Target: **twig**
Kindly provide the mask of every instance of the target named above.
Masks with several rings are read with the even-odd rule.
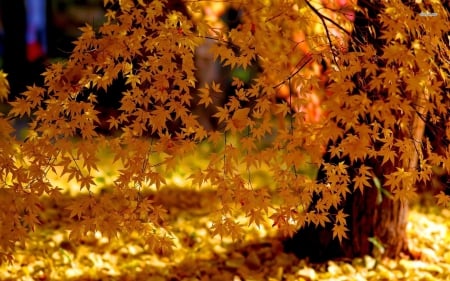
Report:
[[[307,58],[305,62],[299,67],[290,75],[285,79],[272,87],[273,88],[275,89],[284,84],[287,82],[289,82],[291,78],[292,78],[302,70],[305,66],[311,62],[312,58],[309,54],[305,56],[307,57]]]

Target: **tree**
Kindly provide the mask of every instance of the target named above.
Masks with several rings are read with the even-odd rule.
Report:
[[[147,239],[149,250],[167,254],[172,246],[170,227],[164,221],[165,209],[143,195],[145,190],[165,188],[167,175],[174,172],[185,155],[196,153],[196,146],[208,143],[207,164],[192,168],[187,177],[196,188],[213,187],[220,201],[212,226],[212,234],[240,239],[245,225],[234,219],[243,214],[248,224],[263,227],[268,222],[283,235],[291,236],[299,229],[312,225],[332,231],[317,249],[333,238],[347,251],[350,242],[361,242],[349,252],[353,255],[369,253],[373,247],[364,240],[367,236],[383,245],[390,256],[399,254],[383,239],[404,231],[403,205],[413,193],[412,184],[428,180],[433,164],[449,169],[449,148],[444,156],[435,153],[430,143],[423,139],[420,127],[425,123],[448,119],[448,97],[444,96],[448,71],[443,35],[446,31],[439,18],[425,17],[413,20],[414,12],[398,15],[398,9],[412,11],[398,0],[379,10],[379,30],[375,30],[376,45],[357,30],[349,37],[348,6],[322,15],[320,4],[304,1],[246,1],[241,24],[230,30],[215,27],[202,16],[206,3],[202,1],[186,2],[191,18],[176,10],[168,11],[164,7],[169,1],[104,0],[105,5],[116,4],[117,9],[107,11],[105,24],[97,30],[85,25],[68,61],[51,64],[44,73],[45,86],[30,86],[24,94],[11,103],[12,109],[6,118],[1,116],[0,169],[3,214],[0,218],[0,248],[6,253],[12,252],[16,241],[25,239],[27,232],[38,226],[40,196],[59,196],[61,191],[50,179],[50,175],[75,180],[86,197],[68,205],[73,221],[69,236],[75,240],[94,230],[113,238],[118,232],[138,231]],[[225,66],[246,68],[257,62],[261,71],[250,85],[233,76],[233,91],[221,105],[212,104],[213,97],[222,93],[221,85],[215,82],[198,86],[195,74],[195,49],[206,39],[215,40],[211,53]],[[98,92],[108,92],[113,82],[122,77],[125,81],[118,115],[108,117],[109,128],[120,132],[112,137],[99,134]],[[100,197],[94,196],[97,186],[92,175],[100,160],[99,151],[109,150],[121,167],[110,192]],[[7,120],[24,115],[31,116],[30,132],[23,142],[9,136],[13,130]],[[311,94],[322,96],[325,114],[314,124],[306,117],[305,107]],[[360,239],[355,235],[361,221],[347,206],[364,201],[364,218],[378,220]],[[193,112],[194,106],[213,107],[218,129],[206,130]],[[316,181],[303,172],[307,166],[321,166],[321,180]],[[390,224],[397,220],[396,227],[388,236],[376,231],[375,225]],[[269,174],[273,182],[258,183],[255,175],[260,169]],[[330,83],[325,91],[320,74],[325,68],[329,69]],[[438,15],[449,16],[441,5],[433,4],[432,8]],[[389,213],[378,213],[380,205],[395,211]],[[198,92],[198,105],[191,105],[192,96]],[[288,91],[285,101],[278,98],[283,89]],[[439,200],[445,204],[450,198],[440,194]],[[422,140],[424,154],[416,142],[417,138]],[[420,169],[416,169],[414,158],[419,158]],[[322,160],[325,147],[329,156]],[[388,200],[383,194],[390,194],[394,200]],[[444,135],[449,136],[448,121]],[[399,50],[407,55],[398,57]]]
[[[409,254],[406,234],[408,199],[415,195],[415,184],[422,184],[431,177],[431,166],[442,164],[448,168],[448,164],[444,164],[449,153],[448,130],[449,111],[448,80],[448,53],[442,53],[448,43],[443,26],[431,27],[435,20],[448,22],[448,13],[441,7],[426,6],[396,1],[383,4],[373,1],[358,1],[358,11],[348,53],[350,57],[344,58],[341,70],[330,87],[334,95],[344,93],[340,102],[332,101],[329,108],[340,108],[331,114],[332,126],[338,130],[337,137],[330,140],[317,180],[326,183],[332,178],[338,177],[336,184],[348,182],[352,191],[342,202],[344,213],[350,215],[345,227],[334,226],[318,229],[311,225],[302,229],[285,244],[300,256],[308,256],[317,261],[338,257],[353,257],[373,254],[377,252],[387,257],[397,257],[402,253]],[[440,135],[439,139],[432,144],[424,135],[426,125],[434,134]],[[348,229],[345,235],[348,239],[341,241],[332,240],[339,232]],[[314,209],[324,199],[320,198],[309,208]],[[337,171],[330,170],[330,163],[342,169]]]

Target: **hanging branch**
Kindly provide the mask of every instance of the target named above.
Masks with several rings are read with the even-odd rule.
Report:
[[[308,2],[310,1],[305,0],[305,2],[310,9],[319,17],[325,29],[326,34],[328,41],[329,46],[333,56],[333,60],[336,65],[338,65],[336,58],[335,52],[333,52],[333,47],[330,33],[325,21],[326,20],[330,22],[350,37],[351,37],[351,33],[349,32],[344,28],[332,19],[326,16],[321,13],[313,6]]]
[[[332,19],[322,14],[313,6],[308,2],[310,1],[305,0],[305,2],[316,15],[320,18],[326,29],[327,29],[326,25],[325,24],[325,20],[329,21],[330,22],[338,28],[349,36],[351,36],[351,33],[344,28],[339,24]],[[329,35],[328,38],[330,39]]]

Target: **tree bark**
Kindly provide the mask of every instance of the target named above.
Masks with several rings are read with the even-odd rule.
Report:
[[[378,252],[384,256],[393,258],[397,257],[403,252],[408,252],[406,232],[408,205],[406,201],[393,200],[381,192],[380,188],[376,186],[364,189],[364,194],[357,190],[347,201],[344,209],[351,217],[347,220],[350,232],[349,240],[342,244],[344,252],[344,256],[349,258],[374,254]],[[389,174],[396,169],[392,166],[381,170],[371,165],[375,171],[378,179],[383,179],[383,173]]]
[[[348,238],[340,243],[338,239],[333,239],[332,223],[323,228],[311,224],[302,228],[292,238],[285,240],[285,251],[293,252],[300,258],[308,257],[313,262],[320,262],[337,258],[351,258],[380,253],[382,256],[394,258],[399,256],[403,252],[408,252],[406,230],[408,206],[406,202],[397,200],[392,200],[389,195],[391,190],[382,190],[384,175],[392,173],[397,167],[393,165],[382,164],[375,159],[365,160],[364,165],[372,168],[374,176],[372,186],[365,188],[363,194],[358,190],[348,195],[342,205],[345,213],[351,215],[347,218]],[[377,17],[383,8],[382,3],[368,0],[359,0],[358,4],[360,8],[367,9],[369,16],[367,17],[358,12],[356,14],[351,42],[349,48],[350,52],[357,50],[360,43],[373,45],[378,54],[382,54],[382,48],[385,42],[369,31],[371,27],[378,33],[383,29]],[[328,152],[324,157],[324,162],[338,164],[343,159],[332,159]],[[352,171],[360,165],[351,164],[349,160],[345,159],[345,164],[349,166],[349,174],[352,179]],[[318,182],[326,180],[325,173],[321,167],[317,178]],[[411,162],[408,168],[413,169],[417,166]],[[379,93],[372,93],[373,98],[377,97]],[[423,135],[423,128],[416,133]],[[314,203],[310,206],[310,210],[314,210]],[[355,85],[358,85],[358,80],[354,79]],[[393,132],[398,136],[399,132]],[[416,138],[421,139],[417,134]],[[354,187],[349,187],[351,191]]]
[[[347,219],[347,226],[349,230],[348,237],[340,243],[337,238],[333,238],[332,225],[330,224],[323,228],[310,224],[299,230],[293,237],[286,240],[284,245],[286,251],[295,253],[300,258],[308,258],[313,262],[319,262],[339,258],[351,258],[377,254],[387,257],[396,258],[402,253],[408,253],[406,230],[408,207],[407,203],[397,200],[393,200],[388,196],[389,190],[383,193],[380,188],[384,183],[377,184],[373,183],[372,187],[365,188],[363,194],[358,190],[348,195],[343,205],[345,213],[350,215]],[[385,167],[381,168],[377,163],[365,161],[364,165],[372,167],[377,181],[383,179],[383,174],[388,174],[395,170],[394,166]],[[325,179],[324,171],[319,170],[318,180]],[[332,161],[328,154],[324,158]],[[314,204],[309,208],[314,210]]]

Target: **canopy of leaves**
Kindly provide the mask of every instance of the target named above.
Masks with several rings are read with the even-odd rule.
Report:
[[[70,228],[70,239],[77,240],[94,231],[99,231],[108,237],[137,230],[149,244],[169,250],[173,244],[167,237],[172,231],[165,219],[166,208],[144,198],[141,193],[147,189],[163,190],[167,184],[167,177],[178,170],[177,163],[197,150],[201,143],[209,144],[204,154],[208,161],[187,171],[185,177],[197,188],[213,188],[220,203],[213,211],[212,234],[239,240],[244,234],[243,227],[248,224],[259,226],[267,222],[286,236],[305,224],[332,225],[338,240],[346,237],[346,214],[339,211],[340,202],[353,188],[363,191],[373,181],[370,169],[360,165],[354,178],[348,174],[348,167],[321,162],[324,147],[331,141],[343,139],[331,152],[337,156],[350,158],[353,163],[371,157],[382,165],[393,164],[399,168],[387,176],[386,185],[397,200],[411,197],[414,183],[429,181],[432,166],[442,166],[450,173],[449,148],[438,154],[428,140],[415,138],[415,120],[422,119],[435,125],[444,119],[443,136],[450,137],[448,83],[448,43],[442,41],[447,30],[448,14],[440,4],[431,4],[438,17],[421,17],[400,1],[391,1],[381,17],[382,30],[373,30],[390,43],[383,47],[383,53],[375,53],[369,42],[356,42],[359,50],[346,53],[344,28],[351,29],[344,12],[326,10],[328,21],[324,22],[319,3],[303,1],[246,1],[242,25],[235,29],[217,29],[212,23],[201,19],[205,1],[186,1],[192,17],[163,9],[167,1],[104,0],[106,6],[113,3],[119,8],[107,11],[105,24],[95,31],[90,25],[84,26],[68,61],[51,64],[44,74],[44,87],[32,86],[20,97],[11,103],[12,109],[7,117],[0,116],[0,182],[2,195],[0,205],[0,249],[5,253],[12,252],[16,241],[23,241],[27,233],[39,224],[40,196],[59,197],[60,189],[50,178],[55,176],[75,181],[78,189],[89,195],[66,206],[73,223]],[[215,106],[218,129],[209,131],[202,127],[192,108],[193,93],[199,88],[200,106],[209,107],[213,96],[221,92],[220,84],[196,85],[194,50],[207,38],[217,42],[210,52],[225,66],[245,68],[257,61],[262,70],[249,86],[234,79],[235,92],[223,104]],[[108,119],[109,128],[120,132],[113,136],[100,135],[96,129],[101,121],[96,107],[99,91],[108,89],[120,77],[124,77],[126,87],[120,105],[119,114]],[[99,201],[92,195],[97,185],[93,177],[102,158],[99,152],[107,149],[114,155],[110,165],[117,165],[118,172],[112,183],[112,194]],[[323,96],[325,113],[317,123],[308,122],[302,109],[311,93]],[[11,137],[13,130],[7,120],[28,115],[32,119],[28,136],[23,142]],[[327,167],[328,182],[317,183],[302,172],[302,167],[321,164]],[[318,69],[323,61],[331,65],[329,92],[333,93],[326,98],[318,76]],[[290,92],[288,102],[276,103],[277,93],[283,85],[300,91]],[[271,181],[264,183],[254,181],[256,171],[261,169],[267,172]],[[321,195],[322,203],[313,211],[307,211],[314,193]],[[413,155],[419,160],[419,169],[410,169]],[[245,214],[244,223],[233,219],[241,212]],[[439,200],[445,204],[450,198],[441,195]],[[355,85],[354,76],[362,80]],[[296,41],[299,31],[303,39]]]

